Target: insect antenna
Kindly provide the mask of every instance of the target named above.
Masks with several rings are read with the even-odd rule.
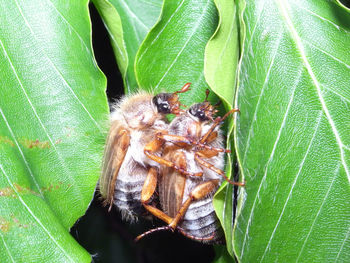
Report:
[[[190,90],[191,83],[186,83],[179,91],[175,91],[174,94],[182,93],[186,92]]]

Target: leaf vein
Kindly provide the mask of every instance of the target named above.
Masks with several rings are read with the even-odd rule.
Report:
[[[294,1],[292,3],[296,5],[299,8],[306,11],[307,12],[316,17],[317,17],[322,20],[326,22],[327,22],[333,26],[338,30],[342,29],[345,33],[350,34],[350,32],[345,29],[337,24],[321,16],[316,13],[315,13],[312,11],[299,5]]]
[[[349,69],[350,69],[350,65],[346,63],[340,59],[334,56],[328,52],[325,51],[320,48],[309,41],[308,41],[304,39],[303,41],[307,43],[309,45],[326,55],[336,61],[342,64]]]
[[[145,28],[146,31],[148,31],[148,28],[143,21],[141,21],[137,15],[133,12],[124,0],[120,0],[120,3],[124,5],[126,9],[126,10],[130,15],[132,17],[136,20],[133,21],[137,21],[141,26]]]
[[[258,16],[255,24],[251,34],[250,37],[249,41],[248,41],[246,49],[247,49],[251,46],[253,38],[253,37],[255,34],[258,23],[259,24],[261,16],[263,12],[265,5],[266,1],[264,1],[260,10],[258,14]]]
[[[243,165],[244,165],[246,158],[250,142],[251,136],[253,132],[254,121],[255,122],[257,118],[258,109],[260,105],[261,99],[266,88],[268,83],[270,74],[277,54],[278,48],[280,44],[283,34],[283,33],[284,32],[280,31],[276,45],[274,49],[274,52],[271,59],[266,75],[260,94],[259,94],[257,103],[254,112],[253,116],[248,133],[247,140],[245,144],[245,148],[242,161]]]
[[[44,54],[46,58],[51,65],[54,70],[58,73],[58,75],[68,89],[72,94],[73,96],[78,102],[84,110],[88,115],[91,120],[93,121],[96,126],[100,131],[101,132],[103,132],[102,128],[100,126],[97,122],[92,116],[88,110],[71,87],[70,86],[66,80],[63,75],[60,71],[52,61],[43,49],[40,50],[44,53]],[[25,17],[22,11],[22,10],[18,4],[17,0],[15,0],[16,5],[26,25],[35,39],[38,41],[36,36],[29,23]]]
[[[29,173],[38,191],[43,198],[44,198],[43,194],[37,181],[36,180],[27,160],[23,152],[11,127],[10,126],[9,122],[8,122],[6,117],[1,108],[0,109],[0,114],[1,114],[4,121],[19,151],[22,158]]]
[[[20,87],[34,114],[50,143],[57,155],[63,169],[69,178],[74,182],[75,182],[75,177],[70,174],[67,169],[62,158],[57,149],[55,144],[52,139],[43,123],[37,112],[28,95],[25,89],[11,60],[7,53],[3,44],[1,40],[0,39],[0,44],[4,52],[5,56],[8,60],[10,64],[10,66],[18,82]],[[80,197],[82,197],[82,195],[79,189],[80,188],[75,188]],[[78,199],[82,201],[82,198]]]
[[[144,55],[148,50],[158,39],[162,33],[171,21],[177,12],[178,12],[185,1],[186,0],[183,0],[179,5],[174,12],[169,18],[167,22],[166,22],[164,26],[159,32],[154,39],[150,44],[150,45],[146,47],[144,51],[142,52],[137,61],[139,64],[139,62],[143,57]]]
[[[72,29],[73,31],[77,36],[81,42],[85,47],[85,48],[88,52],[93,61],[94,61],[90,48],[87,45],[80,34],[76,30],[72,25],[73,24],[69,23],[63,15],[50,0],[47,0],[48,3],[52,6],[55,11],[61,18],[64,23],[68,25],[68,27]]]
[[[345,243],[349,237],[350,232],[350,228],[349,228],[347,233],[340,247],[340,249],[338,253],[337,254],[337,258],[336,256],[335,262],[337,262],[339,258],[340,254],[342,251],[345,244]]]
[[[301,76],[302,71],[300,68],[298,76],[296,79],[296,81],[293,86],[293,89],[289,102],[280,127],[278,131],[277,136],[270,155],[265,167],[265,171],[259,186],[258,190],[254,199],[253,205],[248,219],[247,226],[244,237],[241,253],[241,258],[243,257],[245,245],[247,239],[249,226],[251,223],[253,215],[253,212],[255,208],[263,183],[264,182],[266,181],[268,168],[273,159],[273,157],[283,129],[285,125],[289,111],[293,101],[296,88]]]
[[[40,226],[48,236],[50,240],[52,240],[55,244],[63,253],[71,262],[75,262],[51,234],[50,232],[43,224],[35,215],[28,205],[25,202],[20,195],[17,190],[13,185],[9,177],[6,173],[2,165],[0,163],[0,169],[6,178],[9,184],[13,190],[16,194],[18,198],[21,203],[25,208],[28,212]]]
[[[321,106],[325,114],[333,132],[340,151],[341,161],[343,166],[349,182],[350,182],[350,172],[345,160],[344,145],[341,139],[337,129],[328,109],[325,101],[322,94],[321,90],[320,85],[313,71],[311,66],[308,61],[301,39],[296,30],[290,18],[286,9],[289,3],[285,0],[281,1],[275,0],[280,9],[289,29],[291,34],[295,41],[297,47],[300,53],[302,61],[309,74],[312,81],[314,83]]]
[[[312,231],[316,221],[322,209],[324,204],[325,204],[326,199],[327,199],[331,189],[339,171],[339,167],[340,165],[338,164],[333,177],[331,184],[330,184],[328,189],[326,193],[324,198],[323,199],[321,204],[315,217],[308,233],[300,250],[298,256],[296,260],[296,262],[298,262],[301,255],[307,242],[310,235]]]
[[[325,85],[321,86],[328,91],[329,91],[334,94],[338,96],[341,100],[344,100],[350,103],[350,99],[347,98],[340,94],[334,90],[329,88],[330,87],[326,87]]]
[[[159,84],[160,84],[171,69],[175,64],[177,60],[180,56],[186,47],[193,36],[196,32],[197,29],[201,23],[202,20],[205,15],[210,3],[212,2],[208,1],[207,2],[207,3],[200,18],[197,21],[196,25],[194,26],[192,31],[188,38],[185,42],[183,46],[178,53],[173,61],[169,66],[165,72],[162,77],[155,86],[155,89],[158,88]]]
[[[2,235],[0,230],[0,236],[2,240],[5,247],[6,251],[9,256],[11,260],[11,261],[15,263],[15,261],[12,256],[12,254],[11,254],[9,249],[4,239],[3,233]]]
[[[288,203],[292,194],[294,188],[301,172],[303,168],[304,163],[308,155],[312,145],[317,133],[321,120],[322,115],[322,111],[320,111],[320,113],[317,119],[317,122],[314,128],[314,132],[309,143],[309,145],[301,162],[299,166],[299,169],[292,184],[292,186],[282,209],[281,213],[273,230],[263,255],[260,261],[261,262],[262,262],[271,244],[271,242],[278,227],[285,210]]]

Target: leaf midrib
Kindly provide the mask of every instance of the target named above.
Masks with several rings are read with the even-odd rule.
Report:
[[[323,97],[319,83],[312,69],[310,64],[307,59],[303,45],[301,39],[296,30],[290,18],[286,9],[288,7],[288,3],[284,0],[283,1],[275,0],[282,14],[289,29],[289,31],[293,39],[295,40],[296,46],[301,56],[303,63],[307,70],[316,88],[317,94],[322,107],[323,112],[324,112],[329,123],[331,127],[340,151],[341,161],[347,176],[349,183],[350,181],[350,172],[345,160],[344,145],[337,130],[334,122],[328,110],[327,106]]]

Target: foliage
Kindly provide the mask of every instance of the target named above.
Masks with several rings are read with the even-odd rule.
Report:
[[[350,11],[335,0],[322,1],[316,0],[279,1],[265,0],[248,1],[238,0],[167,0],[139,1],[93,0],[106,26],[123,79],[126,94],[140,88],[156,92],[178,90],[187,82],[192,82],[192,90],[180,98],[185,105],[204,100],[206,88],[213,90],[210,100],[216,102],[218,97],[222,99],[226,110],[238,107],[241,113],[227,126],[228,144],[236,151],[241,180],[246,181],[246,187],[238,189],[237,210],[233,187],[223,185],[215,198],[215,207],[226,234],[228,252],[242,262],[305,261],[346,261],[350,254],[350,212],[348,202],[350,195],[350,118],[350,52]],[[88,1],[70,1],[68,5],[57,1],[0,1],[0,69],[0,252],[0,262],[34,262],[38,261],[89,262],[91,257],[69,234],[69,229],[79,217],[83,215],[92,197],[99,173],[108,113],[107,101],[105,93],[106,81],[96,64],[91,47],[91,28],[88,12]],[[216,262],[228,262],[234,260],[223,251]],[[233,156],[229,156],[226,173],[232,174]]]

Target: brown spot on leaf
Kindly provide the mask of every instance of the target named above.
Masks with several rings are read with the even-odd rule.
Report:
[[[8,187],[0,189],[0,196],[12,197],[14,198],[16,197],[15,193],[12,188]]]
[[[42,141],[44,142],[37,140],[39,139],[34,140],[24,139],[20,139],[20,143],[24,146],[30,149],[34,148],[45,149],[45,148],[47,149],[51,147],[49,141]]]
[[[34,191],[28,187],[23,187],[18,184],[14,183],[14,187],[16,188],[17,192],[25,194],[29,194],[27,193],[33,194],[39,196],[40,196],[40,194]]]
[[[33,225],[32,223],[28,224],[26,224],[20,223],[20,220],[18,219],[12,214],[11,216],[12,220],[13,221],[15,226],[17,227],[26,228],[31,227],[29,226]]]
[[[0,189],[0,196],[16,198],[17,196],[16,197],[16,192],[21,193],[26,194],[30,193],[35,195],[40,196],[40,194],[34,191],[28,187],[24,187],[19,185],[19,184],[14,183],[13,185],[16,190],[16,191],[11,187],[7,187],[3,188]]]
[[[8,232],[10,228],[10,222],[6,221],[4,218],[0,217],[0,230],[3,232]]]
[[[5,136],[0,136],[0,144],[7,144],[13,147],[15,145],[14,143],[9,137]]]
[[[50,184],[49,186],[43,187],[40,189],[44,192],[49,191],[49,192],[55,189],[56,190],[60,188],[63,183],[61,182],[56,183],[58,184]]]

